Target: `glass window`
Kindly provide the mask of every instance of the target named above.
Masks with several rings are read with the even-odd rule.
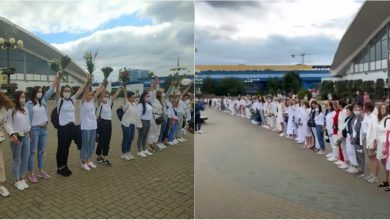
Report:
[[[375,61],[375,45],[370,45],[370,61]]]
[[[365,63],[369,62],[369,56],[368,49],[366,48],[363,49],[364,53],[362,54],[364,54],[363,58],[363,62]]]
[[[388,57],[388,53],[387,40],[383,40],[382,42],[381,40],[382,48],[382,59],[387,59]]]
[[[375,61],[375,68],[376,70],[381,69],[381,61]]]
[[[30,74],[41,74],[46,75],[47,73],[47,62],[39,58],[28,53],[26,53],[26,72]]]
[[[375,55],[375,60],[377,61],[382,59],[381,54],[382,56],[381,51],[382,51],[381,48],[381,43],[380,41],[376,43],[375,47],[376,47],[375,51],[376,57]]]
[[[369,64],[368,63],[364,63],[364,66],[363,71],[368,71],[369,69]]]

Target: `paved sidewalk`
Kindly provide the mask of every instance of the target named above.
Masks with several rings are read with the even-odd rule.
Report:
[[[120,124],[114,112],[113,119],[113,134],[110,147],[109,159],[114,164],[111,168],[98,164],[97,170],[85,171],[80,167],[79,154],[76,145],[72,144],[69,159],[69,166],[73,172],[72,176],[66,178],[57,175],[55,154],[57,146],[56,131],[50,123],[49,138],[46,156],[46,169],[53,176],[49,181],[42,180],[38,183],[30,184],[30,189],[23,191],[17,191],[13,185],[12,162],[10,148],[8,143],[3,144],[7,179],[6,185],[12,195],[7,198],[0,198],[0,218],[193,218],[193,207],[194,200],[193,196],[194,166],[194,137],[191,133],[186,136],[188,140],[186,143],[170,147],[147,158],[136,157],[136,136],[132,146],[132,153],[137,159],[130,161],[124,161],[119,158],[122,135]],[[114,111],[119,104],[115,102]]]
[[[209,117],[208,122],[202,126],[203,134],[196,135],[195,170],[195,218],[202,218],[388,218],[390,214],[389,204],[390,200],[390,193],[385,192],[374,185],[370,185],[337,168],[334,164],[308,150],[303,149],[292,141],[280,137],[275,133],[252,124],[247,119],[212,110],[208,110],[203,113]]]

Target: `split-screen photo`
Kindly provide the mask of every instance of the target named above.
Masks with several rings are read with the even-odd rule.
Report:
[[[250,1],[228,0],[118,0],[114,1],[92,0],[6,0],[0,2],[0,218],[5,219],[354,219],[385,219],[390,217],[389,151],[390,135],[390,1],[352,0],[256,0]]]

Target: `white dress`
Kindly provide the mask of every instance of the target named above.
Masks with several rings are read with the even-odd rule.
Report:
[[[282,103],[278,103],[277,106],[278,110],[277,115],[277,130],[280,131],[282,130],[281,122],[282,124],[284,121],[283,112],[284,114],[283,110],[284,111]]]
[[[286,111],[288,115],[287,130],[287,135],[292,135],[294,134],[294,130],[295,124],[294,126],[293,118],[294,114],[292,106],[289,106]]]

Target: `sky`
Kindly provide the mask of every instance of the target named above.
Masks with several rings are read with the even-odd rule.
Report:
[[[338,45],[343,35],[364,2],[360,0],[274,0],[252,1],[204,1],[198,0],[195,4],[195,45],[197,49],[196,58],[196,65],[200,65],[277,64],[296,64],[303,63],[300,54],[305,53],[304,64],[327,65],[331,64]],[[291,55],[298,55],[293,58]]]
[[[110,78],[116,81],[119,68],[128,67],[135,69],[144,69],[149,70],[160,76],[170,75],[169,69],[177,64],[177,58],[180,57],[180,63],[190,69],[194,69],[194,3],[190,1],[124,0],[107,1],[103,0],[33,1],[6,1],[0,1],[0,15],[31,32],[43,40],[49,43],[71,57],[77,64],[86,70],[82,55],[86,50],[99,51],[96,60],[97,69],[94,75],[96,80],[101,80],[103,75],[100,69],[106,66],[111,66],[114,70]]]

